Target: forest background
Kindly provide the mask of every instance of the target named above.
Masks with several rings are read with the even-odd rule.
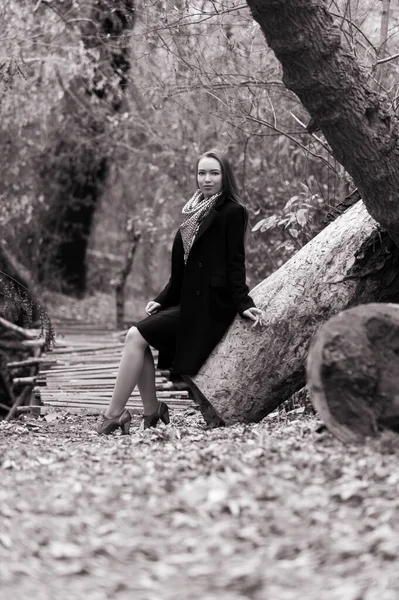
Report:
[[[199,153],[216,146],[225,150],[236,170],[243,202],[249,207],[251,228],[247,241],[248,284],[253,287],[286,261],[315,234],[326,216],[355,187],[341,165],[333,158],[321,133],[309,134],[306,128],[310,118],[294,94],[283,86],[281,68],[244,2],[145,0],[135,6],[132,0],[87,2],[76,0],[7,0],[2,7],[3,32],[0,65],[1,146],[0,211],[2,243],[35,282],[51,292],[47,300],[61,293],[111,297],[130,243],[127,224],[141,234],[127,286],[127,317],[134,320],[142,316],[145,303],[164,286],[168,278],[171,240],[180,222],[181,208],[195,188],[194,164]],[[377,60],[394,55],[398,45],[399,7],[390,5],[389,19],[381,17],[384,3],[375,0],[327,2],[340,24],[345,43],[356,56],[374,89],[385,91],[395,108],[398,102],[397,60],[390,60],[377,66]]]

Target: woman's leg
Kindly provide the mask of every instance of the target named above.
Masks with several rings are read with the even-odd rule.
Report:
[[[145,360],[145,355],[148,344],[136,327],[131,327],[126,336],[125,343],[119,367],[115,385],[111,401],[104,416],[108,419],[115,418],[121,415],[130,396],[142,373]]]
[[[138,380],[138,386],[143,404],[144,411],[144,415],[149,415],[154,413],[158,407],[158,402],[156,394],[155,373],[155,367],[152,353],[148,345],[145,351],[143,368]]]

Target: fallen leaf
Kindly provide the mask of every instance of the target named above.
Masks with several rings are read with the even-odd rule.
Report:
[[[82,557],[83,553],[82,548],[74,543],[66,542],[60,542],[54,541],[49,545],[48,551],[53,558],[58,559],[64,559],[77,558]]]

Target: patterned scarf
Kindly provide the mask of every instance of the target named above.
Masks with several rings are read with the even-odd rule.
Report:
[[[184,261],[186,264],[190,250],[202,221],[214,206],[222,193],[221,191],[206,199],[204,197],[201,191],[197,190],[194,195],[185,205],[182,210],[183,217],[183,221],[180,228],[184,249]]]

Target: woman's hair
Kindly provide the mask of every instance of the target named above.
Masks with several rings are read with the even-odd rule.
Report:
[[[201,159],[208,157],[216,159],[221,166],[223,186],[223,189],[226,194],[226,196],[235,202],[241,204],[240,197],[236,180],[231,164],[221,151],[217,149],[212,149],[199,156],[196,163],[196,179],[198,176],[198,165]]]
[[[198,177],[198,165],[201,159],[208,157],[216,159],[221,166],[222,175],[223,189],[229,199],[243,206],[245,214],[245,231],[247,234],[249,215],[248,210],[241,202],[237,183],[232,166],[221,150],[215,148],[208,151],[199,156],[196,163],[196,180]]]

